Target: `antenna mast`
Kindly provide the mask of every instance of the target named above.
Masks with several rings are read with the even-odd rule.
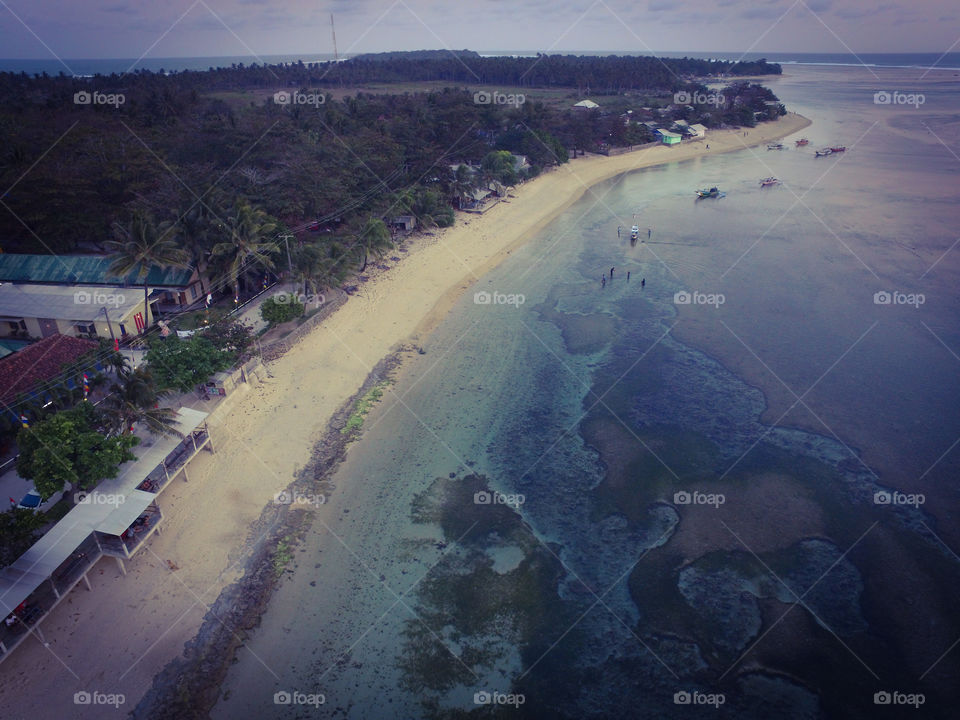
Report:
[[[331,20],[331,27],[335,60],[336,62],[338,59],[338,54],[336,42],[335,28],[334,23],[334,18],[332,12],[330,16]]]

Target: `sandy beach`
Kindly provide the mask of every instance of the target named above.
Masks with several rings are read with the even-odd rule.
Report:
[[[597,183],[630,170],[763,144],[799,132],[811,121],[791,113],[779,121],[751,129],[710,132],[706,140],[675,147],[658,147],[613,157],[593,156],[578,158],[512,190],[511,196],[482,215],[458,214],[454,227],[413,238],[402,261],[372,276],[351,299],[284,356],[268,365],[262,381],[241,387],[209,420],[217,453],[203,453],[190,465],[190,482],[176,481],[159,499],[165,516],[163,531],[128,565],[125,577],[113,561],[103,560],[91,572],[92,593],[79,586],[42,625],[49,647],[30,640],[4,663],[0,677],[0,697],[5,717],[103,717],[105,709],[74,705],[73,694],[82,690],[124,694],[123,713],[131,710],[150,686],[155,675],[182,653],[184,644],[195,635],[211,602],[244,572],[244,550],[253,540],[249,531],[265,506],[310,460],[312,449],[335,412],[358,390],[376,363],[402,345],[420,343],[465,290]],[[631,217],[621,219],[627,232]]]

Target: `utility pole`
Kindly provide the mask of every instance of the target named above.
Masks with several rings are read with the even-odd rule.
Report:
[[[105,305],[101,308],[105,316],[107,322],[110,335],[112,340],[116,345],[116,340],[110,319],[107,311],[107,307]]]
[[[296,237],[291,234],[287,233],[280,236],[285,242],[286,252],[288,260],[288,269],[292,280],[293,273],[291,256],[289,249],[289,239]]]

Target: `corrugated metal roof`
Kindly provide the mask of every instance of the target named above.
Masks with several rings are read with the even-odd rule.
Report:
[[[142,284],[133,273],[125,278],[110,274],[107,270],[113,261],[110,256],[82,255],[0,254],[0,282],[25,282],[75,285],[80,284],[125,286]],[[194,270],[190,269],[153,267],[148,274],[147,281],[149,286],[180,288],[187,287]]]
[[[121,522],[136,508],[144,509],[155,496],[135,489],[179,444],[180,437],[146,438],[145,444],[133,448],[139,459],[122,465],[118,477],[104,480],[94,491],[102,496],[111,495],[129,500],[131,505],[122,511],[124,503],[119,506],[94,502],[76,505],[36,543],[11,565],[0,570],[0,614],[5,616],[31,595],[84,541],[96,529],[113,535]],[[177,430],[185,435],[198,427],[208,413],[185,408],[179,408],[176,423]]]
[[[45,318],[76,322],[91,322],[104,319],[103,308],[107,309],[111,320],[121,323],[134,308],[143,309],[143,288],[131,287],[107,287],[87,288],[75,286],[2,283],[0,287],[0,316],[26,318]]]

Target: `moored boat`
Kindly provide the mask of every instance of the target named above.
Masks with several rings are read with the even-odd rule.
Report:
[[[780,150],[784,149],[784,145],[781,143],[776,143],[772,144],[769,144],[767,147],[768,150]]]
[[[829,149],[815,151],[815,157],[823,157],[832,154],[833,150],[828,148]]]
[[[708,190],[697,190],[696,193],[698,199],[711,198],[723,197],[726,193],[721,193],[717,187],[713,187]]]
[[[801,138],[801,139],[796,140],[795,145],[799,147],[808,145],[810,142],[809,140],[805,138]]]
[[[761,187],[767,187],[777,185],[781,183],[777,178],[773,177],[768,177],[761,180],[760,179],[760,183]]]
[[[832,153],[836,153],[843,152],[846,150],[846,146],[840,146],[836,147],[831,147],[830,149]]]
[[[639,236],[639,226],[637,225],[633,225],[630,232],[631,234],[631,240],[637,240]]]

